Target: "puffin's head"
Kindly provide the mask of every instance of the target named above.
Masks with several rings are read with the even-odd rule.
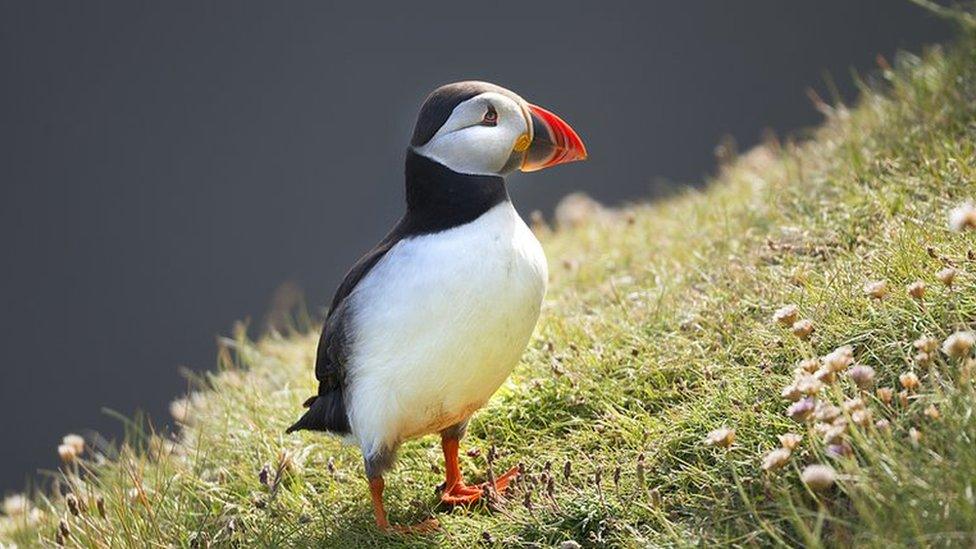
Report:
[[[576,132],[565,122],[553,113],[527,102],[515,93],[494,84],[476,81],[465,81],[442,86],[430,94],[421,108],[411,142],[411,147],[416,153],[442,164],[457,173],[477,175],[504,175],[516,169],[527,172],[586,158],[586,149]]]

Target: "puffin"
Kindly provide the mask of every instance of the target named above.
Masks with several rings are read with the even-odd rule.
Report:
[[[412,527],[390,526],[383,504],[384,474],[392,467],[398,447],[405,441],[430,434],[440,434],[446,478],[440,498],[447,505],[467,505],[479,500],[486,489],[502,493],[518,473],[517,467],[493,479],[493,485],[465,483],[458,462],[459,443],[473,413],[482,408],[515,368],[535,328],[547,287],[547,260],[539,242],[512,205],[504,177],[514,171],[531,172],[587,158],[586,148],[577,133],[557,115],[500,86],[480,81],[464,81],[438,87],[422,104],[404,161],[406,211],[387,236],[353,265],[337,289],[326,315],[314,361],[318,392],[303,403],[307,410],[286,432],[305,430],[329,432],[361,448],[377,528],[385,532],[438,528],[434,518]]]

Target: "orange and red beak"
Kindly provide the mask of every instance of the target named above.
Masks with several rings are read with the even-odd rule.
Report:
[[[519,169],[524,172],[532,172],[560,164],[587,159],[586,148],[578,135],[568,124],[555,114],[541,107],[531,104],[527,104],[532,126],[532,139],[526,151],[521,165]]]

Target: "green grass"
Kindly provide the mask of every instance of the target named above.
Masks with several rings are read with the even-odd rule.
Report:
[[[499,471],[520,462],[527,473],[505,502],[452,510],[437,508],[434,487],[442,481],[440,448],[432,436],[406,444],[386,486],[391,521],[404,524],[435,515],[443,529],[430,536],[394,537],[375,530],[358,451],[319,434],[283,435],[315,384],[311,366],[318,333],[304,321],[291,331],[250,340],[242,329],[220,346],[220,371],[200,378],[179,433],[171,442],[133,422],[126,447],[89,449],[78,463],[65,466],[54,489],[32,495],[35,513],[0,518],[0,542],[22,546],[55,543],[61,519],[68,528],[66,544],[92,547],[246,545],[356,547],[375,545],[429,546],[518,545],[549,548],[569,539],[590,546],[776,545],[890,545],[973,546],[976,542],[976,361],[935,352],[931,364],[917,364],[912,342],[926,334],[939,340],[976,325],[976,231],[953,232],[946,223],[950,209],[976,197],[976,32],[965,16],[958,45],[898,59],[852,108],[822,105],[827,121],[800,143],[771,141],[728,164],[708,187],[650,205],[636,205],[579,227],[543,234],[553,276],[537,334],[512,377],[474,420],[462,447],[482,449],[480,455],[461,457],[468,478],[484,478],[487,448],[496,446]],[[779,396],[799,360],[823,356],[842,345],[852,345],[856,362],[875,368],[875,386],[895,388],[890,405],[869,391],[861,395],[872,421],[845,430],[848,457],[830,457],[815,422],[799,423],[784,415],[789,402]],[[804,435],[785,468],[763,472],[761,461],[787,431]],[[792,303],[816,328],[806,341],[770,319],[774,310]],[[799,479],[804,465],[826,462],[837,471],[838,483],[822,492],[809,491]],[[859,392],[843,373],[817,397],[839,405]],[[729,449],[705,444],[707,433],[722,426],[735,429],[736,440]],[[902,404],[898,377],[908,371],[918,374],[921,386]],[[863,285],[870,280],[887,280],[891,293],[881,300],[866,296]],[[960,271],[953,287],[943,286],[934,273],[950,265]],[[921,301],[909,296],[905,287],[918,279],[928,284]],[[67,493],[82,503],[77,515],[68,510]],[[872,426],[880,418],[891,422],[887,430]]]

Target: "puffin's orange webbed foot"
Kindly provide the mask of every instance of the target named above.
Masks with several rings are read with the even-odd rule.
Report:
[[[488,482],[470,486],[466,485],[462,482],[458,481],[451,487],[443,492],[441,496],[441,501],[446,504],[454,506],[457,505],[469,505],[478,501],[484,494],[486,488],[490,489]],[[493,489],[499,495],[504,493],[513,479],[519,475],[519,467],[513,467],[494,481]]]

